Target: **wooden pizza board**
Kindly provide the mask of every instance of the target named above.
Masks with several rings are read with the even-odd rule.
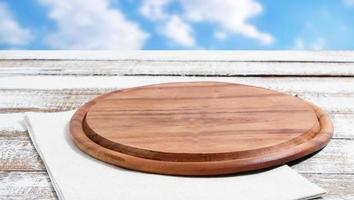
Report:
[[[72,139],[81,150],[98,159],[111,164],[130,169],[161,174],[201,176],[226,174],[249,171],[279,165],[300,158],[323,148],[329,141],[333,132],[332,124],[327,114],[319,108],[296,97],[267,89],[244,85],[219,82],[182,82],[180,83],[169,83],[119,90],[102,95],[87,103],[77,110],[70,123],[70,131]]]

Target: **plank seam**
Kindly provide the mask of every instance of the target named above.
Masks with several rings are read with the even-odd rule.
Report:
[[[310,175],[337,175],[350,176],[354,176],[354,173],[332,173],[314,172],[299,172],[296,169],[292,169],[298,172],[296,173]],[[47,171],[46,169],[32,170],[24,170],[18,169],[20,170],[0,170],[0,173],[27,173],[25,172],[31,173],[36,172],[41,173],[45,172],[47,175]]]
[[[259,63],[333,63],[338,64],[342,63],[345,64],[350,64],[354,63],[354,61],[337,61],[315,60],[309,61],[311,60],[231,60],[233,59],[225,60],[221,60],[215,59],[217,60],[201,59],[196,60],[182,59],[70,59],[62,58],[64,59],[57,58],[59,59],[51,58],[45,59],[41,58],[37,59],[36,58],[26,59],[18,59],[14,58],[14,59],[10,58],[8,59],[2,58],[0,61],[17,61],[21,62],[30,61],[51,61],[55,62],[66,61],[91,62],[89,61],[95,62],[106,61],[111,62],[109,61],[115,62],[113,61],[130,62],[179,62],[183,63],[188,62],[203,62],[207,63],[212,62],[228,63],[232,62]]]
[[[129,76],[144,77],[212,77],[237,77],[244,78],[242,77],[265,78],[321,78],[354,78],[354,75],[348,74],[349,75],[341,74],[337,74],[339,75],[333,74],[203,74],[189,74],[183,73],[177,74],[168,74],[164,73],[156,74],[146,74],[126,73],[122,74],[118,73],[108,74],[90,73],[92,74],[68,73],[36,73],[35,76],[58,76],[91,77],[109,77],[124,76],[131,77]],[[0,77],[6,77],[27,76],[33,76],[33,73],[3,73],[3,75],[0,71]]]

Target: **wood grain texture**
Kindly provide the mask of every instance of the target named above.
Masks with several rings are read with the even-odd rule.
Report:
[[[354,101],[354,78],[255,78],[246,77],[244,78],[237,77],[233,78],[221,77],[207,78],[196,77],[170,77],[166,76],[162,77],[126,77],[122,76],[112,77],[88,77],[34,76],[35,77],[20,77],[0,78],[0,86],[5,89],[0,89],[0,93],[3,98],[0,98],[0,112],[20,112],[20,110],[35,111],[57,111],[74,109],[96,96],[105,92],[117,89],[172,81],[224,81],[236,83],[249,84],[276,90],[296,95],[317,105],[330,113],[338,113],[347,114],[354,113],[354,105],[350,102]],[[28,96],[31,96],[31,101],[28,101]]]
[[[263,50],[255,51],[223,51],[219,50],[215,51],[202,51],[204,50],[196,51],[197,50],[187,51],[174,50],[168,51],[75,51],[0,51],[0,60],[24,60],[28,61],[33,60],[53,60],[57,61],[70,60],[84,60],[82,61],[93,60],[103,61],[112,60],[131,60],[135,61],[152,60],[172,60],[187,61],[192,60],[197,61],[214,60],[230,62],[243,61],[281,61],[285,62],[298,61],[308,61],[312,62],[316,61],[329,62],[347,62],[354,61],[354,51],[261,51]]]
[[[274,166],[296,159],[314,152],[324,147],[332,136],[333,128],[327,114],[316,107],[312,106],[298,98],[270,90],[251,86],[218,82],[184,82],[182,83],[167,83],[115,91],[98,97],[87,103],[74,114],[70,126],[71,136],[80,149],[96,158],[112,164],[132,169],[156,173],[180,175],[216,175],[247,171]]]
[[[329,192],[324,199],[329,200],[349,200],[354,199],[354,122],[354,89],[353,68],[354,52],[326,52],[322,51],[314,52],[259,51],[223,52],[164,52],[125,52],[37,51],[6,52],[2,51],[0,55],[0,127],[0,151],[1,155],[0,172],[0,199],[57,199],[54,192],[45,169],[26,132],[16,121],[23,111],[41,111],[45,112],[62,111],[78,108],[82,104],[100,94],[117,89],[171,81],[223,81],[254,85],[284,92],[295,95],[314,103],[329,112],[335,127],[334,137],[327,147],[310,158],[294,164],[292,168],[301,173],[307,178],[325,189]]]
[[[354,174],[354,152],[353,150],[354,140],[332,139],[330,143],[322,150],[310,158],[297,163],[291,163],[293,168],[298,172],[302,173],[339,174]],[[9,138],[0,138],[0,169],[6,171],[38,171],[45,170],[43,164],[29,138],[22,136],[17,137],[13,136]]]
[[[56,61],[38,60],[32,60],[24,62],[3,60],[0,60],[0,65],[3,65],[0,75],[5,76],[16,76],[20,75],[24,76],[33,75],[58,75],[62,76],[66,75],[97,76],[110,76],[123,75],[136,76],[140,75],[151,76],[200,76],[198,77],[209,76],[234,77],[251,76],[259,77],[266,76],[279,76],[283,77],[292,76],[309,77],[313,76],[332,77],[354,77],[353,70],[347,70],[354,68],[352,61],[327,62],[321,61],[317,62],[299,61],[288,62],[270,61],[239,61],[235,62],[219,61],[191,61],[137,60],[99,61],[80,61],[64,60],[60,62]]]
[[[58,198],[52,186],[48,175],[45,171],[39,172],[0,172],[0,200],[24,200],[22,199],[31,200],[54,200]]]
[[[4,92],[0,91],[0,94],[4,94],[0,100],[0,113],[14,113],[36,111],[48,112],[65,111],[76,109],[84,103],[107,90],[92,90],[90,94],[83,94],[88,91],[84,89],[62,90],[64,91],[56,90],[58,91],[52,90],[50,91],[46,90],[24,91],[20,89],[13,92]],[[354,104],[350,103],[354,101],[354,96],[343,94],[310,94],[298,92],[299,93],[294,92],[297,96],[315,104],[319,106],[331,114],[354,114]],[[33,95],[31,97],[32,101],[28,101],[28,95]],[[115,89],[109,89],[110,92]]]
[[[145,85],[162,83],[167,82],[204,81],[213,81],[237,83],[253,85],[261,87],[265,87],[271,89],[304,92],[308,92],[329,94],[342,92],[347,93],[354,92],[351,88],[354,84],[354,78],[346,77],[341,78],[325,77],[242,77],[207,77],[167,76],[169,75],[156,77],[152,76],[121,76],[117,75],[111,76],[96,76],[92,75],[88,76],[62,76],[58,75],[35,75],[27,76],[5,77],[0,77],[1,89],[45,89],[49,90],[64,89],[94,89],[117,88],[124,88],[141,86]],[[312,87],[311,83],[316,85],[316,87]],[[337,82],[337,86],[333,84]]]

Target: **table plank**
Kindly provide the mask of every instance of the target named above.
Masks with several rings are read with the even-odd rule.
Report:
[[[168,51],[92,51],[17,51],[9,50],[11,51],[0,51],[0,59],[5,60],[55,60],[59,61],[64,60],[123,60],[177,60],[185,61],[192,60],[203,60],[234,61],[281,61],[285,62],[298,61],[307,61],[314,62],[312,61],[325,62],[350,62],[354,61],[354,51],[282,51],[264,51],[260,50],[256,51],[223,51],[219,50],[211,51],[196,50],[184,51],[179,50],[175,51],[172,50]]]
[[[0,137],[8,137],[27,136],[26,130],[24,126],[18,122],[22,119],[23,115],[22,113],[0,113]],[[354,114],[330,114],[330,116],[334,125],[335,129],[333,138],[340,139],[354,139]],[[44,110],[47,111],[49,110]]]
[[[73,109],[90,99],[99,94],[116,89],[164,82],[179,81],[204,81],[202,80],[223,81],[255,85],[289,93],[294,94],[316,104],[331,113],[354,113],[354,104],[352,104],[354,96],[354,78],[342,78],[338,79],[334,78],[275,78],[235,77],[231,78],[221,77],[149,77],[127,77],[123,76],[111,77],[70,77],[64,76],[60,77],[54,76],[35,76],[33,77],[22,77],[0,78],[0,84],[2,88],[0,91],[2,98],[0,98],[0,112],[17,112],[21,108],[25,108],[29,111],[42,111],[46,109],[53,111]],[[27,96],[31,97],[30,101]],[[67,88],[71,86],[71,90]]]
[[[313,156],[294,165],[293,168],[302,173],[337,173],[354,174],[354,140],[333,139],[326,148]],[[43,170],[45,169],[42,162],[29,138],[29,137],[21,135],[17,137],[0,137],[0,169],[8,171],[35,170]]]
[[[339,94],[349,95],[354,93],[354,78],[311,77],[229,77],[188,77],[182,76],[178,77],[172,76],[160,76],[156,77],[148,76],[112,76],[108,77],[102,76],[81,76],[77,75],[73,76],[63,76],[41,75],[32,75],[29,76],[0,77],[0,89],[45,89],[49,90],[62,89],[88,89],[123,88],[140,86],[150,84],[154,84],[168,82],[195,81],[222,81],[235,83],[248,84],[286,92],[294,92],[313,93],[317,95]]]
[[[175,81],[197,81],[204,80],[223,81],[255,85],[285,92],[293,95],[297,95],[320,106],[329,112],[334,123],[335,131],[334,138],[324,150],[300,162],[292,162],[292,167],[312,181],[330,192],[325,199],[354,199],[354,122],[354,63],[354,52],[300,52],[231,51],[216,52],[204,51],[191,52],[161,51],[152,52],[140,51],[129,52],[61,51],[40,51],[36,52],[20,51],[1,51],[0,56],[0,189],[0,199],[57,199],[42,162],[34,148],[24,127],[18,123],[25,111],[41,111],[50,112],[74,109],[99,94],[116,89],[156,83]]]
[[[352,61],[338,62],[326,62],[294,61],[290,62],[268,61],[232,61],[228,62],[224,61],[185,61],[135,60],[101,61],[87,61],[65,60],[61,61],[45,60],[30,60],[26,61],[10,60],[0,60],[1,71],[0,76],[16,76],[20,75],[24,76],[33,75],[52,75],[63,76],[61,75],[102,76],[127,75],[164,76],[168,75],[172,76],[222,76],[226,77],[249,76],[284,76],[307,76],[350,77],[354,77],[354,66]]]
[[[79,106],[98,95],[104,93],[96,91],[92,94],[87,95],[74,92],[70,94],[58,94],[59,91],[24,91],[17,91],[13,92],[3,91],[0,90],[0,94],[3,98],[0,98],[0,113],[19,112],[39,111],[46,112],[65,111],[75,109]],[[332,96],[328,95],[320,96],[298,93],[299,97],[316,104],[331,114],[350,114],[354,113],[354,105],[350,102],[354,102],[354,96]],[[114,89],[108,89],[104,91],[110,91]],[[28,97],[31,97],[31,101],[28,101]]]
[[[23,199],[33,199],[52,200],[57,199],[53,187],[52,187],[48,176],[46,172],[42,171],[43,172],[0,172],[0,182],[4,183],[0,185],[0,199],[22,200]],[[323,199],[328,200],[352,200],[354,195],[353,187],[354,189],[354,176],[352,175],[324,174],[302,174],[311,181],[314,182],[328,191],[327,196]]]
[[[58,198],[52,186],[49,178],[47,172],[43,171],[39,172],[0,172],[0,199],[3,200],[24,200],[22,199],[31,200],[31,199],[36,200],[40,199],[43,200],[54,200]]]

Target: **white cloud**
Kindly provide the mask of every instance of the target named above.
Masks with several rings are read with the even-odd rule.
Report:
[[[354,0],[342,0],[343,3],[348,6],[354,6]]]
[[[134,49],[138,49],[142,48],[148,36],[148,34],[142,31],[136,23],[127,20],[118,9],[109,8],[109,0],[39,0],[39,2],[49,8],[49,17],[56,22],[58,30],[49,34],[45,39],[45,40],[51,47],[61,49]]]
[[[142,5],[139,10],[141,14],[151,20],[159,20],[164,19],[168,17],[168,15],[164,10],[167,5],[172,1],[170,0],[144,0]]]
[[[316,50],[321,50],[325,48],[326,42],[323,38],[317,38],[311,45],[311,49]]]
[[[193,47],[195,44],[195,40],[194,36],[193,31],[190,25],[184,21],[181,17],[176,15],[167,13],[165,9],[168,4],[174,0],[144,0],[140,9],[140,13],[148,19],[157,23],[159,23],[158,28],[158,32],[167,38],[179,45],[189,47]]]
[[[182,6],[187,16],[191,21],[200,22],[207,21],[213,23],[215,23],[222,32],[229,32],[239,34],[245,37],[251,38],[255,39],[259,41],[263,44],[270,44],[273,42],[273,38],[270,34],[259,31],[257,27],[247,22],[248,19],[254,17],[258,15],[262,12],[262,6],[257,2],[253,0],[222,0],[224,1],[216,0],[181,0]]]
[[[249,38],[255,39],[259,41],[263,44],[271,44],[274,40],[270,34],[259,31],[256,26],[249,23],[249,19],[258,15],[262,12],[262,6],[257,2],[253,0],[178,0],[144,0],[144,1],[140,9],[141,14],[151,20],[166,24],[166,20],[171,19],[171,16],[177,14],[170,14],[166,11],[166,7],[172,3],[180,3],[182,10],[178,16],[184,27],[188,26],[192,23],[201,22],[207,22],[212,23],[216,26],[214,36],[217,39],[222,40],[233,34],[237,34]],[[184,29],[189,31],[187,32],[180,31],[177,25],[175,31],[183,35],[189,35],[190,39],[194,30]],[[178,43],[184,45],[184,43],[180,43],[179,40],[173,40]],[[173,37],[176,38],[176,32]],[[174,31],[170,31],[172,34]],[[169,34],[170,39],[172,38]]]
[[[227,34],[226,33],[221,31],[218,31],[214,33],[214,38],[215,38],[219,40],[225,40],[227,38]]]
[[[298,37],[295,41],[295,43],[293,49],[297,50],[301,50],[305,49],[305,45],[303,39],[299,38]]]
[[[295,41],[293,49],[298,50],[321,50],[325,48],[326,44],[326,40],[323,38],[319,37],[315,40],[310,42],[306,42],[301,38],[297,38]]]
[[[174,16],[169,17],[168,21],[165,23],[161,31],[163,35],[177,43],[184,46],[191,47],[195,45],[195,40],[193,36],[193,33],[190,26],[182,21],[179,17],[174,15]]]
[[[27,44],[32,40],[32,36],[30,30],[19,25],[12,16],[11,13],[5,3],[1,2],[0,3],[0,44],[15,45],[23,45]]]

